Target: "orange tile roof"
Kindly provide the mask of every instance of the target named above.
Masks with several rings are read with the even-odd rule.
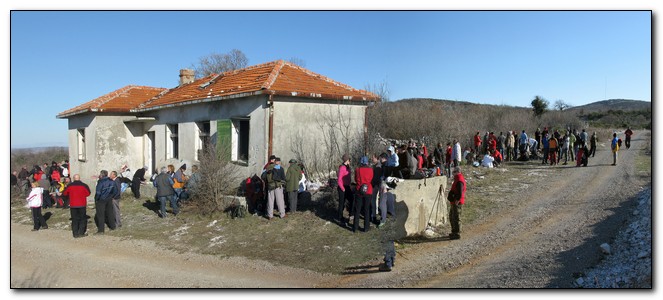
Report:
[[[159,109],[165,107],[190,104],[199,102],[241,97],[261,94],[311,98],[359,101],[380,101],[376,94],[363,90],[356,89],[283,60],[278,60],[241,69],[207,76],[177,87],[169,89],[130,85],[58,114],[57,118],[66,118],[70,116],[90,111],[97,112],[136,112]]]
[[[311,98],[360,101],[374,101],[379,99],[377,95],[363,90],[359,90],[312,72],[306,69],[285,61],[280,60],[205,77],[188,84],[171,89],[139,105],[134,111],[140,111],[158,109],[164,107],[194,103],[207,100],[230,98],[262,94],[267,94]]]
[[[66,118],[70,116],[90,111],[97,112],[127,112],[148,100],[156,96],[167,89],[144,86],[129,85],[109,93],[83,104],[62,112],[57,115],[57,118]]]

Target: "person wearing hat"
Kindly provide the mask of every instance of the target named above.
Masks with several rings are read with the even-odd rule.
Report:
[[[275,156],[273,164],[269,164],[265,174],[268,192],[267,211],[267,217],[270,221],[273,217],[274,202],[276,201],[276,203],[279,213],[281,219],[286,218],[283,188],[286,181],[285,173],[282,167],[280,158],[276,157]]]
[[[449,235],[449,239],[460,239],[461,225],[461,219],[462,205],[464,205],[465,199],[466,186],[466,182],[461,171],[461,167],[455,167],[453,170],[453,182],[451,187],[447,198],[450,203],[449,219],[451,226],[451,232]]]
[[[344,210],[347,202],[349,205],[348,215],[352,216],[353,209],[352,211],[353,194],[351,188],[351,176],[352,170],[350,166],[350,157],[347,153],[342,156],[343,163],[339,166],[337,174],[337,180],[338,202],[339,203],[338,210],[338,220],[341,225],[345,225],[346,221],[343,215]]]
[[[268,162],[265,165],[263,169],[263,173],[264,172],[266,171],[270,164],[274,164],[276,157],[275,155],[271,155],[269,158]]]
[[[370,208],[371,208],[370,201],[372,197],[373,189],[372,183],[373,175],[373,169],[369,165],[368,157],[363,155],[360,159],[360,167],[356,169],[355,176],[355,180],[357,187],[356,195],[354,206],[354,213],[353,232],[357,231],[359,227],[359,221],[362,209],[363,209],[364,219],[364,226],[363,231],[367,233],[370,229],[370,215],[371,217]]]
[[[288,197],[290,212],[296,212],[297,210],[298,191],[299,187],[299,183],[302,178],[302,170],[296,159],[291,159],[289,162],[290,165],[286,173],[286,192]]]
[[[140,187],[141,183],[145,181],[145,173],[148,168],[147,166],[142,167],[144,168],[139,169],[134,173],[131,186],[131,189],[136,199],[140,198]]]

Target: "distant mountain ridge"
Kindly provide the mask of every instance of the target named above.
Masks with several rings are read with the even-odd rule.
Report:
[[[615,110],[630,111],[651,109],[651,102],[647,101],[638,100],[622,99],[608,99],[570,108],[567,110],[574,111],[578,111],[582,110],[586,113],[589,112],[602,111]]]

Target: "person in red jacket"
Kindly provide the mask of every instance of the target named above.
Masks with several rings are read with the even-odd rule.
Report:
[[[356,232],[359,227],[359,221],[362,208],[364,212],[364,232],[368,232],[370,229],[370,200],[372,197],[372,188],[373,170],[369,165],[368,156],[363,156],[360,160],[360,167],[355,170],[355,180],[357,187],[357,189],[354,206],[354,213],[353,232]]]
[[[474,147],[475,153],[480,153],[482,141],[480,134],[481,133],[477,131],[476,135],[474,137],[474,143],[475,149]]]
[[[76,173],[73,177],[74,181],[67,186],[63,192],[63,194],[69,198],[69,201],[72,224],[72,230],[74,238],[78,238],[86,236],[87,222],[86,212],[87,198],[91,193],[88,185],[80,181],[80,175]]]
[[[460,239],[461,225],[461,218],[462,206],[465,202],[466,182],[461,172],[460,167],[455,167],[453,171],[454,179],[450,190],[447,198],[450,202],[450,207],[449,218],[451,225],[451,234],[449,234],[449,238],[453,240],[456,239]]]

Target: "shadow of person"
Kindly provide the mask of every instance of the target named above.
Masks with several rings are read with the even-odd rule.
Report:
[[[159,213],[160,207],[160,203],[157,201],[154,202],[147,200],[143,203],[143,207],[144,207],[152,211],[156,214],[158,215]]]

